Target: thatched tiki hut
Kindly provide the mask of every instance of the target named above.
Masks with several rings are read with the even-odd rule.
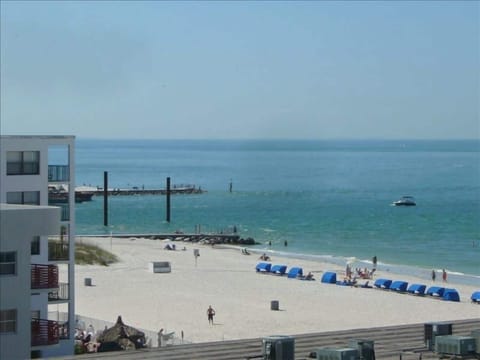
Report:
[[[145,343],[145,334],[142,332],[134,328],[123,323],[121,316],[118,316],[117,320],[114,326],[105,330],[98,338],[97,340],[100,344],[98,351],[100,352],[122,350],[138,349],[144,347]]]

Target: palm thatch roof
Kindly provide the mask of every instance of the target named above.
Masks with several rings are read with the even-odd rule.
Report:
[[[129,348],[140,348],[144,346],[145,342],[145,334],[133,327],[127,325],[123,323],[121,316],[118,316],[116,323],[112,327],[107,329],[98,337],[97,341],[102,344],[104,348],[112,348],[112,350],[116,348],[126,349]]]

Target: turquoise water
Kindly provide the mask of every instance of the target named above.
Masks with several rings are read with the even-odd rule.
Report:
[[[165,188],[166,177],[171,177],[173,184],[195,184],[208,192],[200,195],[176,195],[172,197],[172,215],[170,224],[166,222],[165,196],[118,196],[109,198],[109,227],[103,227],[103,198],[76,205],[77,234],[142,233],[162,233],[175,231],[194,232],[198,224],[203,232],[218,231],[236,226],[242,237],[252,237],[262,244],[257,246],[293,256],[326,257],[343,263],[345,256],[367,261],[375,254],[383,267],[410,272],[423,272],[427,275],[431,269],[445,268],[452,272],[479,276],[470,278],[480,283],[480,141],[296,141],[118,140],[96,140],[78,139],[76,146],[76,183],[103,187],[103,171],[109,171],[109,187],[126,187]],[[395,207],[390,204],[403,195],[414,195],[417,202],[417,207]],[[229,192],[230,181],[234,192]]]

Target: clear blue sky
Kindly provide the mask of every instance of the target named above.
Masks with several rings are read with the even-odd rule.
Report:
[[[319,2],[119,2],[1,1],[1,134],[72,134],[81,137],[126,138],[242,138],[288,138],[292,139],[353,138],[480,138],[480,64],[479,1],[380,2],[339,1]]]

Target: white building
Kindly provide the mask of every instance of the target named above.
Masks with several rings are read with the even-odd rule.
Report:
[[[0,143],[0,239],[0,359],[23,359],[33,357],[48,357],[74,354],[74,344],[75,314],[74,307],[74,249],[75,227],[74,208],[75,200],[74,187],[74,146],[75,138],[71,136],[0,136]]]

